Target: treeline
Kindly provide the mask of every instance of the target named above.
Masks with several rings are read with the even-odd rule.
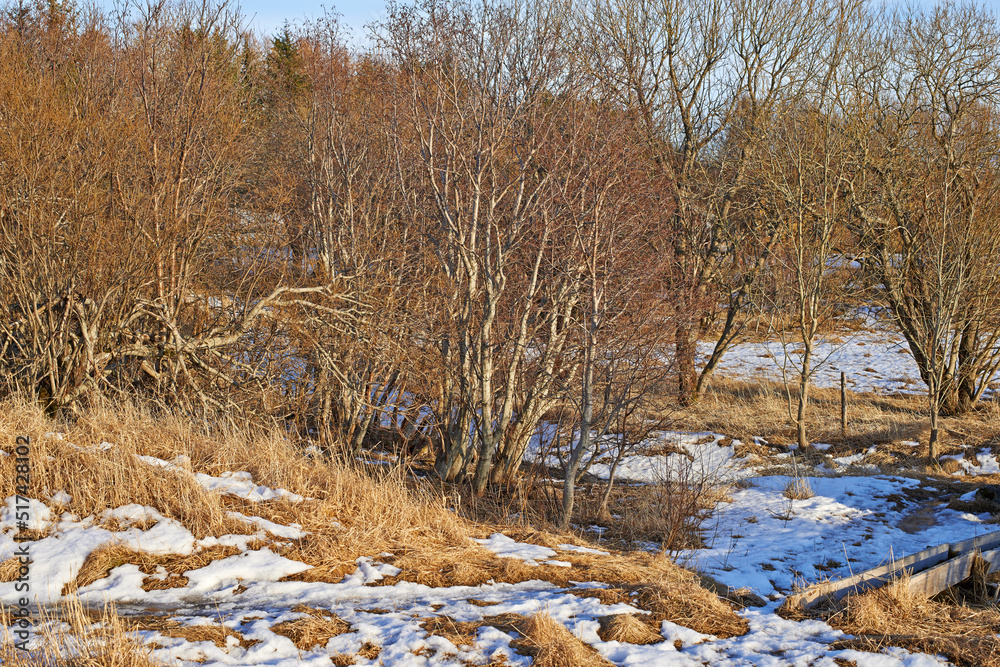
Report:
[[[235,413],[285,421],[299,433],[347,456],[378,440],[432,450],[443,480],[471,479],[475,492],[511,480],[534,436],[564,442],[566,479],[576,479],[590,462],[594,440],[617,433],[624,447],[657,426],[667,394],[683,405],[698,400],[725,350],[753,323],[770,320],[796,342],[800,389],[799,440],[807,446],[805,427],[812,349],[819,329],[864,303],[879,304],[900,328],[927,384],[934,430],[938,413],[970,410],[1000,364],[1000,247],[997,113],[1000,96],[1000,35],[993,14],[964,3],[897,12],[856,0],[462,0],[391,6],[363,51],[349,49],[335,15],[289,27],[264,44],[245,31],[245,19],[224,5],[161,2],[107,15],[70,3],[5,4],[0,31],[0,391],[32,396],[54,411],[75,411],[100,398],[131,397],[202,415]],[[707,364],[694,363],[698,341],[715,343]]]

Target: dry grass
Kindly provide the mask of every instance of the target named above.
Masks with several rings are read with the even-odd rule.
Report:
[[[179,521],[199,539],[211,535],[257,533],[258,528],[225,514],[232,510],[286,524],[295,521],[311,534],[284,555],[317,566],[316,579],[331,580],[349,564],[352,572],[357,558],[429,540],[437,544],[463,544],[469,525],[445,509],[445,500],[438,494],[409,487],[399,469],[375,479],[364,471],[346,468],[333,462],[308,460],[278,430],[267,432],[221,427],[208,431],[173,415],[153,415],[132,405],[100,409],[80,417],[73,423],[52,423],[38,407],[14,401],[0,403],[0,433],[32,435],[32,496],[45,497],[44,489],[66,491],[73,500],[61,509],[83,516],[100,516],[104,511],[132,503],[151,506],[165,516]],[[284,500],[255,503],[206,491],[189,472],[168,470],[138,461],[136,456],[152,456],[170,461],[182,455],[186,470],[216,475],[226,471],[246,470],[252,474],[255,483],[289,490],[311,499],[297,504]],[[13,457],[0,457],[0,479],[13,478]],[[62,439],[41,436],[52,431],[65,433]],[[105,441],[113,444],[110,448],[99,447]]]
[[[14,639],[5,624],[0,629],[0,661],[7,667],[37,667],[42,664],[48,667],[161,667],[165,664],[152,658],[152,647],[144,645],[136,633],[137,626],[117,615],[114,605],[107,605],[96,617],[80,603],[77,597],[69,597],[64,601],[57,618],[44,615],[34,623],[40,630],[40,648],[26,653],[14,647]]]
[[[745,633],[748,625],[726,603],[700,586],[698,578],[659,555],[640,552],[606,556],[572,552],[561,553],[557,558],[573,563],[571,568],[548,565],[530,566],[520,560],[500,558],[467,539],[488,536],[499,527],[472,523],[447,508],[453,501],[443,493],[409,483],[400,468],[379,473],[347,468],[330,461],[309,460],[277,432],[262,434],[225,427],[210,432],[172,416],[155,416],[129,406],[95,411],[72,423],[54,424],[33,406],[8,402],[0,405],[0,434],[32,434],[32,493],[44,498],[43,488],[66,491],[73,500],[61,509],[86,517],[134,502],[147,505],[185,525],[197,537],[239,532],[254,533],[256,529],[225,515],[232,510],[284,524],[299,523],[309,535],[281,546],[268,545],[283,556],[307,563],[313,568],[288,579],[336,582],[355,570],[357,557],[393,553],[381,558],[403,571],[374,585],[406,580],[433,586],[481,585],[489,581],[516,583],[541,579],[572,589],[575,581],[599,581],[611,587],[600,591],[649,611],[650,624],[666,619],[721,637]],[[113,568],[131,562],[145,574],[144,589],[186,586],[185,572],[236,553],[233,548],[204,549],[188,556],[156,556],[133,551],[125,545],[111,543],[92,552],[66,594],[107,576]],[[307,498],[298,504],[283,500],[255,503],[206,491],[189,472],[217,474],[230,470],[249,470],[257,484],[285,488]],[[281,626],[296,642],[311,643],[341,629],[334,617],[311,616]],[[502,526],[505,533],[516,539],[557,548],[559,543],[582,542],[573,536]],[[164,633],[217,633],[210,639],[225,641],[226,628],[195,629],[160,622]],[[139,455],[175,461],[179,455],[183,470],[171,471],[136,461]],[[0,479],[13,473],[9,456],[0,458]],[[379,647],[369,645],[358,656],[377,655]],[[53,430],[66,433],[63,439],[40,436]],[[9,576],[10,565],[0,563],[0,576]],[[335,663],[351,664],[349,655],[336,657]],[[539,635],[540,656],[549,640]]]
[[[871,446],[915,440],[926,444],[929,432],[925,397],[918,395],[892,395],[860,394],[849,390],[847,396],[848,429],[845,435],[840,428],[840,389],[811,388],[808,431],[813,441],[833,444],[836,455],[862,451]],[[791,443],[796,441],[794,422],[789,418],[787,390],[780,382],[760,381],[747,382],[716,376],[700,402],[677,413],[677,427],[689,430],[722,432],[748,443],[756,436],[774,443]],[[977,409],[963,416],[942,418],[943,454],[953,453],[949,447],[988,447],[999,441],[1000,431],[1000,404],[984,401]],[[915,464],[928,453],[925,447],[902,447],[894,451],[900,465]],[[791,401],[797,401],[797,392],[791,389]]]
[[[950,475],[957,473],[963,470],[964,468],[961,462],[955,459],[947,459],[942,463],[940,464],[943,472]]]
[[[299,650],[307,651],[317,646],[325,647],[328,641],[332,638],[350,631],[351,625],[330,612],[298,604],[292,611],[305,614],[302,618],[280,623],[271,627],[272,632],[289,638]]]
[[[232,546],[216,546],[204,548],[189,555],[155,555],[134,550],[124,544],[110,543],[99,547],[90,553],[79,571],[75,580],[64,587],[62,594],[66,595],[108,576],[114,568],[127,564],[135,564],[145,576],[142,587],[146,591],[160,589],[185,587],[188,582],[185,572],[205,567],[213,561],[229,557],[240,553],[240,549]],[[263,546],[259,543],[250,543],[251,548]]]
[[[609,666],[613,664],[601,656],[591,647],[572,634],[564,625],[545,613],[538,613],[530,618],[524,631],[525,639],[523,646],[534,658],[532,663],[533,667],[576,667]]]
[[[574,590],[569,592],[584,597],[596,597],[604,604],[628,604],[650,613],[639,617],[657,630],[664,619],[702,633],[724,638],[745,635],[749,629],[747,620],[736,614],[728,604],[720,600],[716,595],[701,587],[693,588],[689,586],[679,593],[674,582],[663,581],[656,583],[599,589]]]
[[[492,580],[498,583],[520,583],[533,580],[544,580],[586,597],[597,597],[609,604],[624,602],[650,612],[649,622],[656,624],[666,619],[704,633],[725,637],[742,635],[748,631],[747,622],[715,594],[703,587],[697,576],[675,565],[663,555],[644,552],[603,555],[569,552],[559,553],[558,560],[573,563],[569,568],[543,564],[532,566],[518,559],[496,557],[492,552],[472,544],[437,551],[424,548],[399,554],[387,560],[403,570],[398,575],[377,581],[373,585],[392,585],[402,580],[432,587],[465,586],[480,586]],[[519,540],[555,548],[560,539],[549,535],[510,532],[511,536]],[[592,581],[610,584],[607,589],[574,589],[574,581]]]
[[[680,480],[665,480],[642,486],[617,486],[612,489],[606,512],[600,506],[600,497],[604,490],[604,484],[581,485],[576,521],[583,525],[600,525],[604,529],[600,539],[625,548],[640,542],[656,544],[667,553],[675,554],[684,549],[696,548],[703,545],[701,526],[721,501],[726,503],[731,487],[708,476],[703,477],[690,470],[680,474]]]
[[[789,481],[783,491],[783,496],[791,500],[803,500],[812,498],[815,494],[808,480],[804,478],[796,478]]]
[[[144,616],[128,618],[134,629],[150,632],[155,632],[168,638],[180,638],[190,642],[211,642],[219,648],[224,649],[228,646],[228,639],[233,636],[242,648],[249,648],[261,642],[257,640],[248,640],[240,633],[221,624],[210,624],[186,625],[174,620],[156,616]]]
[[[532,665],[546,667],[588,667],[592,665],[611,665],[591,647],[572,634],[564,625],[543,612],[529,617],[514,613],[505,613],[486,617],[479,621],[457,622],[447,617],[435,617],[422,620],[421,627],[429,634],[445,638],[457,647],[473,645],[477,631],[484,626],[494,627],[506,633],[519,636],[510,645],[520,654],[533,657]]]
[[[1000,663],[1000,612],[991,605],[983,607],[956,605],[930,599],[910,591],[908,577],[902,577],[882,588],[849,598],[845,609],[828,620],[831,624],[856,638],[837,642],[833,648],[851,648],[867,651],[877,651],[890,646],[900,646],[911,651],[945,655],[953,664],[969,667],[997,667]]]
[[[664,640],[663,635],[657,632],[647,623],[634,614],[614,614],[598,618],[600,626],[598,634],[603,641],[614,641],[633,644],[644,645],[659,643]]]
[[[11,582],[19,577],[21,564],[18,557],[12,557],[0,562],[0,583],[6,583]]]
[[[490,623],[483,621],[456,621],[446,616],[436,616],[422,619],[420,623],[421,628],[429,635],[438,636],[447,640],[457,647],[468,647],[474,645],[476,634],[479,628]]]

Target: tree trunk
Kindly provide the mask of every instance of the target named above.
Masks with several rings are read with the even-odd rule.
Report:
[[[935,386],[931,386],[929,393],[930,421],[931,430],[930,434],[928,452],[930,462],[935,463],[938,457],[939,427],[939,414],[940,410],[939,389]]]
[[[566,471],[563,489],[562,516],[559,526],[564,530],[568,529],[571,521],[574,503],[575,483],[580,464],[591,445],[590,431],[593,421],[594,392],[593,388],[594,366],[594,353],[596,345],[593,337],[596,326],[592,325],[585,355],[585,366],[582,379],[580,433],[578,443],[572,450],[569,465]]]
[[[624,441],[626,436],[623,431],[620,435],[620,442],[618,451],[609,471],[608,479],[603,492],[599,507],[599,515],[604,516],[608,514],[608,505],[611,493],[613,489],[617,469],[624,456],[626,447]]]
[[[806,432],[806,414],[808,398],[808,380],[804,378],[800,384],[800,393],[798,406],[796,423],[797,429],[797,439],[799,450],[805,450],[811,447]]]
[[[697,342],[696,327],[689,325],[679,325],[676,334],[675,352],[676,356],[675,361],[678,374],[677,397],[679,405],[686,407],[694,404],[697,400],[697,375],[695,365]]]
[[[435,462],[435,470],[443,481],[452,482],[461,476],[467,465],[470,454],[469,449],[469,438],[467,413],[464,409],[459,411],[458,417],[450,424],[442,435],[442,445]]]
[[[490,430],[490,425],[485,425],[482,434],[482,443],[473,481],[473,490],[477,497],[482,497],[490,480],[490,473],[492,469],[494,456],[497,448],[497,434]]]
[[[809,377],[811,370],[812,341],[806,337],[800,371],[799,392],[799,397],[796,421],[797,431],[797,439],[799,450],[807,450],[810,446],[806,433],[806,415],[809,397]]]

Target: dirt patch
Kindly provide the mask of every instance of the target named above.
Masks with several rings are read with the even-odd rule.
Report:
[[[944,503],[936,502],[917,509],[909,513],[900,520],[897,525],[902,531],[912,534],[925,530],[937,524],[936,515],[936,510]]]

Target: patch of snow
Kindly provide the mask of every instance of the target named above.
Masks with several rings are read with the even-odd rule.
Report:
[[[69,494],[62,490],[58,490],[49,497],[54,502],[58,504],[68,505],[72,502],[72,498]]]
[[[227,516],[238,519],[252,525],[256,525],[263,530],[268,532],[278,537],[289,539],[300,539],[309,533],[303,530],[300,524],[294,523],[288,526],[275,523],[256,516],[247,516],[235,511],[227,511]]]
[[[522,560],[530,565],[537,565],[539,561],[547,560],[557,555],[555,551],[543,546],[518,542],[500,533],[495,533],[486,539],[480,539],[472,538],[473,540],[502,558],[516,558]]]
[[[581,546],[569,544],[559,544],[558,548],[565,551],[597,555],[610,555],[609,552]]]

